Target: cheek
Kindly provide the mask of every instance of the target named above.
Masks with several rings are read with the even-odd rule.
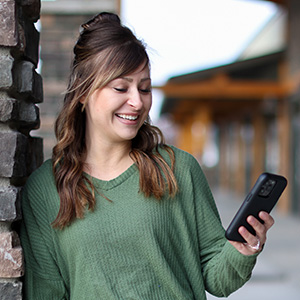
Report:
[[[100,100],[95,103],[95,105],[91,108],[92,110],[94,115],[99,117],[104,116],[111,112],[111,108],[112,109],[109,104],[103,101]]]
[[[150,97],[150,98],[146,103],[146,110],[149,112],[152,106],[152,97]]]

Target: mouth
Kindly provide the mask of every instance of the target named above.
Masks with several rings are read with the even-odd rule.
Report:
[[[138,115],[134,115],[120,114],[116,114],[116,116],[122,119],[126,120],[133,121],[137,120],[139,116]]]

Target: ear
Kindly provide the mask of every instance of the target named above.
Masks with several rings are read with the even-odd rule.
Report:
[[[81,97],[79,100],[79,101],[82,105],[81,109],[82,113],[85,109],[87,103],[86,98],[87,97]]]

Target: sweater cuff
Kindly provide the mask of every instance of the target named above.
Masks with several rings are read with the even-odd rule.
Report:
[[[241,277],[246,278],[250,277],[253,269],[256,263],[257,257],[259,253],[247,256],[242,254],[233,246],[227,241],[224,246],[223,250],[229,264],[239,273]]]

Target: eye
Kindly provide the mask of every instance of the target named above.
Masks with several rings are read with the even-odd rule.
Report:
[[[114,88],[115,91],[122,93],[127,92],[127,89],[125,88]]]
[[[139,91],[144,94],[148,94],[151,93],[152,90],[150,89],[152,88],[148,88],[144,89],[140,88]]]

